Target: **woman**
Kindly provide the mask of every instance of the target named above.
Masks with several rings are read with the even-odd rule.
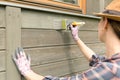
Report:
[[[106,50],[105,57],[101,57],[97,55],[89,48],[82,42],[78,36],[78,27],[73,27],[72,25],[70,26],[72,34],[72,35],[74,39],[78,45],[80,49],[88,60],[89,60],[91,68],[90,69],[86,71],[81,74],[77,74],[76,76],[66,77],[60,78],[49,76],[44,76],[46,77],[37,74],[31,70],[30,65],[30,58],[24,53],[23,49],[18,48],[16,51],[16,55],[17,56],[13,57],[13,61],[14,60],[16,64],[18,69],[23,76],[28,80],[57,80],[61,79],[66,80],[71,79],[76,80],[80,79],[78,80],[120,80],[120,0],[114,0],[107,6],[105,11],[101,13],[97,13],[96,15],[99,16],[101,16],[101,19],[98,26],[98,34],[100,41],[101,41],[105,44]]]

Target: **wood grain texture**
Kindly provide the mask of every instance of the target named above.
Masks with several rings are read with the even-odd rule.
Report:
[[[11,56],[15,51],[16,48],[21,46],[21,15],[20,17],[21,13],[21,9],[19,8],[18,8],[7,6],[6,9],[6,55],[7,53],[6,58],[6,80],[21,80],[20,76],[15,66],[11,57]],[[14,72],[13,73],[13,74],[10,73]]]
[[[0,72],[0,80],[6,80],[5,76],[6,77],[5,75],[7,74],[4,72]]]
[[[0,71],[2,71],[3,73],[6,69],[6,55],[5,51],[0,51],[0,58],[1,56],[0,61]],[[0,72],[0,73],[1,73],[2,72]],[[0,80],[1,80],[1,79],[0,78]]]
[[[79,58],[77,59],[67,60],[53,63],[49,64],[42,65],[38,66],[33,66],[32,69],[39,74],[44,75],[44,76],[47,75],[60,76],[64,76],[70,74],[68,75],[75,73],[79,71],[82,71],[88,69],[88,62],[83,58]]]
[[[96,13],[100,12],[100,0],[96,1],[97,0],[87,0],[87,4],[86,2],[87,6],[87,14],[92,15],[93,15],[93,12],[98,12]]]
[[[1,29],[0,27],[0,49],[5,49],[5,41],[6,37],[5,33],[5,29]]]
[[[36,11],[24,9],[22,9],[22,28],[34,28],[49,29],[61,29],[62,27],[62,20],[66,19],[68,21],[84,21],[86,22],[85,27],[84,25],[82,29],[93,30],[97,30],[97,24],[99,20],[100,19],[96,19],[79,16],[73,16],[62,14],[51,13],[49,12]]]
[[[69,31],[63,31],[49,30],[33,29],[22,29],[22,46],[25,47],[34,47],[47,46],[60,45],[75,44],[75,43],[71,35],[71,32]],[[99,42],[97,38],[97,32],[95,31],[79,31],[79,35],[82,40],[86,43],[92,43]]]
[[[86,24],[80,28],[79,35],[82,40],[91,48],[97,53],[104,54],[105,50],[105,48],[102,43],[99,42],[97,34],[97,27],[99,19],[96,19],[79,16],[65,15],[67,14],[58,13],[46,12],[38,10],[26,9],[7,6],[1,6],[0,4],[0,57],[1,55],[0,62],[0,80],[21,80],[19,73],[17,71],[15,66],[12,61],[11,56],[13,54],[16,47],[20,46],[24,47],[26,53],[30,53],[32,61],[32,65],[31,66],[33,70],[41,75],[47,75],[49,74],[55,76],[63,76],[79,72],[81,72],[89,68],[88,66],[88,62],[84,57],[77,46],[72,38],[71,33],[68,31],[63,31],[58,29],[61,29],[61,20],[66,19],[70,21],[85,21]],[[91,15],[93,11],[98,12],[99,12],[99,3],[93,2],[94,6],[91,6],[91,0],[87,1],[87,13]],[[105,6],[112,0],[106,0],[105,2]],[[97,8],[92,8],[97,5],[98,4]],[[13,74],[10,73],[14,72],[13,73]]]
[[[30,54],[31,55],[32,65],[32,69],[36,72],[42,75],[50,75],[59,76],[63,76],[79,72],[83,71],[89,68],[88,63],[88,62],[84,57],[77,46],[76,45],[72,45],[70,46],[62,46],[50,47],[34,48],[25,49],[25,52]],[[104,48],[102,43],[98,43],[94,44],[86,44],[92,49],[98,54],[98,53],[102,55],[103,53],[104,55],[104,52],[105,48]]]
[[[25,52],[30,54],[32,59],[32,65],[40,65],[45,64],[49,63],[47,64],[54,62],[65,60],[72,59],[76,58],[83,57],[83,56],[79,49],[77,45],[72,45],[74,46],[70,45],[72,46],[63,46],[49,47],[37,48],[33,48],[25,49]],[[89,47],[98,54],[102,54],[101,55],[105,52],[105,47],[103,47],[103,44],[99,43],[95,44],[88,44]]]
[[[0,27],[5,27],[5,8],[4,7],[0,5]]]

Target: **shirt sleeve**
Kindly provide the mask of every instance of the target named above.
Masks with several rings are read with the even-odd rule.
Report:
[[[93,66],[95,66],[106,59],[104,58],[106,57],[98,55],[96,54],[97,55],[92,55],[92,58],[89,64],[89,66],[95,67]]]

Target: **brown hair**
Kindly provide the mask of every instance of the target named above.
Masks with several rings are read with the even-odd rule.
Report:
[[[118,38],[120,39],[120,21],[116,21],[111,19],[108,19],[108,21],[113,29]]]

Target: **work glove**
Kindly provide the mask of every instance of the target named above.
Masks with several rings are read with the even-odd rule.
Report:
[[[71,31],[73,38],[73,39],[77,41],[79,39],[78,32],[78,26],[73,26],[70,24],[69,23],[68,27]]]
[[[19,71],[21,75],[25,76],[28,72],[32,71],[30,67],[31,61],[30,56],[26,55],[23,49],[21,48],[17,48],[14,55],[13,54],[13,59],[15,63],[17,68]]]

